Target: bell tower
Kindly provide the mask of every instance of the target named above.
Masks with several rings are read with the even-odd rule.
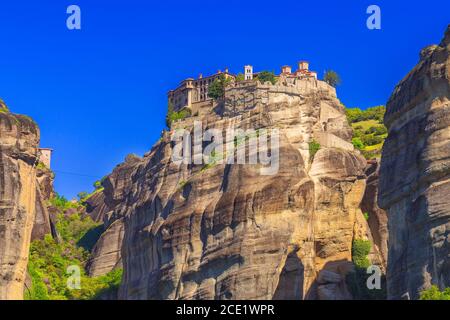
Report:
[[[248,65],[244,66],[244,79],[247,80],[252,80],[253,78],[253,67],[251,65]]]

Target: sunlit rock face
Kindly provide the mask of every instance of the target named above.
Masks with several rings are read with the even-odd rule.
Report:
[[[48,214],[44,203],[45,199],[41,192],[37,175],[37,148],[39,144],[39,130],[36,124],[28,117],[11,114],[0,106],[0,300],[9,299],[23,299],[24,285],[26,275],[30,242],[37,212],[42,219],[42,230],[46,228],[44,219],[49,224]]]
[[[121,299],[351,299],[345,283],[345,275],[351,268],[351,249],[353,239],[371,239],[370,230],[359,208],[365,190],[366,178],[364,173],[366,162],[350,143],[352,133],[334,89],[323,82],[310,79],[287,85],[275,85],[250,82],[238,83],[227,88],[223,103],[203,104],[192,111],[192,116],[172,124],[170,131],[166,131],[159,142],[142,158],[130,157],[113,171],[103,183],[105,190],[93,207],[94,215],[111,217],[125,226],[121,254],[124,272],[120,293]],[[170,137],[179,130],[193,131],[194,121],[199,121],[204,129],[217,129],[224,134],[230,128],[262,130],[279,130],[279,165],[273,175],[261,174],[261,164],[178,164],[171,160],[176,146]],[[320,144],[320,150],[314,155],[310,154],[310,145],[313,140]],[[239,146],[249,152],[249,146],[245,143]],[[382,261],[375,251],[372,255]]]
[[[408,298],[417,299],[421,291],[435,284],[442,288],[450,286],[450,117],[450,26],[441,43],[421,50],[419,63],[412,70],[396,87],[387,105],[385,123],[389,130],[389,135],[384,145],[382,159],[380,178],[379,205],[388,212],[389,222],[389,251],[387,275],[388,287],[388,295],[390,299]]]

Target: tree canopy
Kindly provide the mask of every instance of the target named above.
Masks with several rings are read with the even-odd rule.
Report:
[[[340,76],[334,71],[332,70],[327,70],[325,73],[324,77],[324,81],[330,85],[334,87],[338,86],[341,82]]]

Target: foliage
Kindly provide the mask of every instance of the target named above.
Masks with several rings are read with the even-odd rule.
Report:
[[[68,215],[60,212],[57,216],[56,227],[62,239],[67,242],[71,242],[76,243],[80,241],[89,231],[99,226],[99,224],[94,221],[87,215],[82,216],[80,213],[75,213]]]
[[[377,136],[370,134],[366,135],[364,135],[360,138],[364,145],[366,146],[370,146],[377,145],[383,142],[384,140],[385,139],[381,136]]]
[[[428,289],[421,292],[420,295],[420,300],[450,300],[450,288],[447,288],[442,291],[440,291],[438,287],[434,284],[432,287]]]
[[[385,106],[377,106],[369,108],[366,110],[362,110],[358,108],[347,108],[346,113],[348,121],[352,126],[353,130],[353,136],[352,141],[355,148],[359,149],[367,159],[380,157],[382,147],[387,136],[387,129],[383,124],[383,120],[385,112]]]
[[[47,169],[46,165],[42,162],[40,162],[36,165],[36,169],[38,170],[42,170],[43,171],[47,170]]]
[[[310,158],[311,162],[312,162],[316,153],[320,150],[321,146],[317,141],[313,139],[309,144],[309,148]]]
[[[368,212],[364,212],[363,215],[366,221],[370,220],[369,219],[369,213]]]
[[[174,111],[172,103],[169,103],[168,108],[168,112],[166,118],[166,126],[169,128],[174,121],[182,120],[190,116],[191,114],[190,110],[186,108],[179,111],[178,112]]]
[[[382,135],[387,134],[387,129],[384,125],[380,125],[378,126],[374,126],[369,128],[365,133],[368,134],[374,134],[372,135],[378,136]]]
[[[60,236],[58,242],[50,235],[46,235],[43,240],[36,240],[31,243],[28,269],[31,279],[32,285],[25,293],[25,298],[31,300],[64,300],[87,299],[95,299],[106,293],[110,293],[118,288],[122,274],[122,269],[114,270],[104,276],[92,277],[87,276],[84,270],[85,264],[90,255],[89,250],[97,240],[103,227],[95,222],[88,216],[83,216],[78,212],[68,215],[63,210],[56,216],[56,228]],[[67,271],[68,266],[80,266],[80,279],[81,289],[71,289],[66,285],[70,275]],[[60,200],[60,210],[65,207],[65,203]]]
[[[352,138],[352,143],[356,149],[362,150],[364,148],[364,144],[359,137],[356,137]]]
[[[82,191],[84,192],[79,192],[77,195],[78,200],[81,201],[89,196],[89,193]]]
[[[220,76],[214,79],[214,80],[208,88],[208,96],[213,99],[215,100],[219,100],[224,98],[225,92],[225,88],[230,84],[232,79],[230,78],[225,77],[225,75],[221,74]]]
[[[274,72],[267,71],[263,71],[259,73],[258,72],[257,78],[261,83],[270,82],[274,85],[276,82],[276,78]]]
[[[31,287],[26,289],[24,296],[24,300],[48,300],[49,298],[47,287],[43,281],[41,272],[36,267],[34,261],[30,260],[28,264],[28,272],[31,279]]]
[[[341,82],[340,76],[334,71],[332,70],[327,70],[325,73],[324,78],[323,80],[330,85],[334,87],[338,86]]]
[[[238,73],[236,77],[236,82],[240,82],[245,80],[245,77],[243,73]]]
[[[78,208],[79,206],[79,204],[71,201],[68,201],[64,196],[60,196],[57,192],[52,199],[49,200],[51,206],[55,207],[61,211],[64,211],[71,208]]]
[[[380,105],[380,106],[371,107],[365,110],[361,110],[360,108],[346,108],[346,112],[347,118],[350,124],[367,120],[375,120],[379,122],[381,124],[383,121],[384,115],[386,111],[386,110],[385,106]]]
[[[370,252],[371,248],[371,244],[370,241],[361,239],[355,239],[352,244],[352,260],[356,267],[358,268],[362,268],[367,269],[370,265],[370,263],[367,257]]]
[[[347,274],[346,278],[346,282],[350,291],[354,299],[373,300],[380,300],[386,298],[386,287],[385,276],[382,276],[381,281],[381,289],[368,289],[367,284],[368,275],[367,273],[367,269],[370,265],[368,258],[371,249],[371,245],[370,241],[361,239],[355,239],[352,244],[352,260],[355,266],[355,270]],[[364,216],[368,218],[368,214],[366,212]]]
[[[3,100],[3,99],[0,98],[0,113],[5,113],[9,112],[9,110],[7,106]]]

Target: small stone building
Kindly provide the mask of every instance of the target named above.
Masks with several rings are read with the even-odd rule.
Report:
[[[45,165],[46,167],[50,169],[51,167],[51,158],[53,150],[54,149],[46,148],[40,148],[38,149],[39,155],[39,161]]]

